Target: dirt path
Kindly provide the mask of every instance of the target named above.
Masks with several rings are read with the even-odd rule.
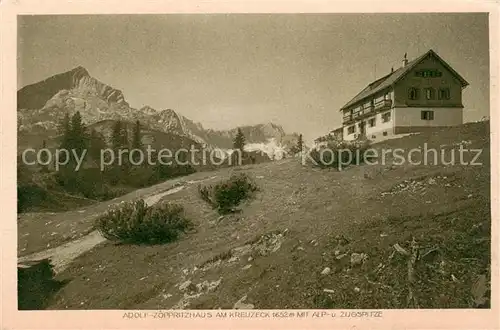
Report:
[[[80,238],[68,242],[57,247],[24,256],[18,259],[20,263],[28,261],[38,260],[50,258],[55,270],[56,274],[62,271],[76,258],[82,254],[90,250],[99,244],[105,242],[106,240],[96,229],[88,234]],[[210,180],[215,178],[218,176],[213,176],[208,178],[188,181],[183,185],[171,188],[165,191],[145,197],[144,200],[149,207],[157,203],[164,197],[178,192],[184,189],[188,185]]]
[[[180,191],[186,187],[184,186],[180,186],[178,187],[172,188],[164,192],[160,193],[144,198],[146,205],[151,206],[155,204],[161,200],[164,197],[169,195]]]
[[[56,274],[64,270],[67,265],[73,260],[80,255],[106,240],[98,231],[94,231],[89,234],[81,238],[51,249],[29,255],[18,259],[18,263],[22,263],[28,261],[38,260],[50,258],[55,270]]]

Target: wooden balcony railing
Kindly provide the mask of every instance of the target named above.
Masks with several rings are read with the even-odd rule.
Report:
[[[392,104],[392,100],[388,99],[386,100],[382,100],[374,104],[374,109],[377,110],[388,108],[390,108]]]
[[[374,106],[372,105],[366,105],[362,108],[361,115],[367,114],[373,111],[374,111]]]
[[[382,100],[373,104],[374,105],[366,105],[362,107],[361,108],[361,109],[351,114],[344,115],[343,118],[343,123],[346,124],[361,118],[368,117],[381,110],[389,109],[392,105],[392,100],[388,99],[389,100]]]

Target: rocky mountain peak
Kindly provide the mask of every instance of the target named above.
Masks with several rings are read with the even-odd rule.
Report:
[[[263,125],[263,129],[269,132],[269,133],[273,132],[281,135],[285,135],[285,132],[282,126],[271,122],[268,123],[264,124]]]
[[[162,126],[164,130],[170,132],[183,135],[186,134],[186,130],[183,121],[179,115],[175,111],[171,109],[164,109],[159,112],[157,116],[158,117],[158,121]]]
[[[164,109],[160,111],[160,113],[161,115],[166,117],[171,116],[176,116],[177,118],[177,114],[174,110],[170,109]]]
[[[238,129],[224,130],[219,130],[206,129],[200,124],[189,119],[169,108],[158,110],[146,105],[139,109],[130,107],[121,91],[102,82],[91,76],[84,66],[77,66],[69,71],[55,75],[37,83],[24,87],[18,91],[18,130],[29,135],[36,131],[42,134],[53,134],[55,129],[66,113],[72,114],[79,110],[84,122],[88,125],[119,120],[132,123],[138,120],[145,130],[150,130],[170,134],[214,148],[232,149],[233,141]],[[271,122],[267,124],[240,126],[248,144],[256,143],[266,145],[271,142],[280,144],[284,142],[286,133],[280,125]]]
[[[87,69],[82,66],[78,66],[68,72],[71,73],[72,73],[73,76],[79,78],[80,78],[84,76],[90,76],[90,75]]]
[[[121,91],[113,88],[105,84],[90,76],[88,70],[81,66],[77,66],[71,70],[63,73],[57,74],[44,80],[24,87],[19,90],[17,94],[18,98],[18,109],[40,109],[46,106],[46,103],[54,97],[61,91],[69,91],[70,96],[75,97],[85,97],[89,95],[94,95],[99,97],[105,101],[111,103],[126,104],[125,100]]]

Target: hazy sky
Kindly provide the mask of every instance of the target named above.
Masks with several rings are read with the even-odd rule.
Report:
[[[476,120],[489,114],[489,44],[487,14],[317,14],[179,15],[25,16],[19,18],[18,69],[18,88],[81,65],[99,80],[123,91],[126,100],[136,109],[146,105],[159,109],[171,108],[208,128],[225,129],[241,125],[262,123],[271,121],[283,125],[286,131],[302,132],[309,140],[340,126],[341,118],[338,110],[371,81],[390,72],[391,67],[398,68],[406,51],[410,60],[432,48],[471,84],[464,91],[465,121]]]

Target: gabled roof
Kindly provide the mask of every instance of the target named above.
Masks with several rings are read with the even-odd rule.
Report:
[[[341,111],[371,96],[376,93],[381,91],[393,85],[398,81],[403,78],[418,64],[429,55],[433,56],[445,66],[461,83],[462,87],[466,87],[469,83],[453,69],[441,58],[431,49],[431,50],[411,61],[405,66],[398,69],[383,77],[378,79],[371,83],[340,109]]]

